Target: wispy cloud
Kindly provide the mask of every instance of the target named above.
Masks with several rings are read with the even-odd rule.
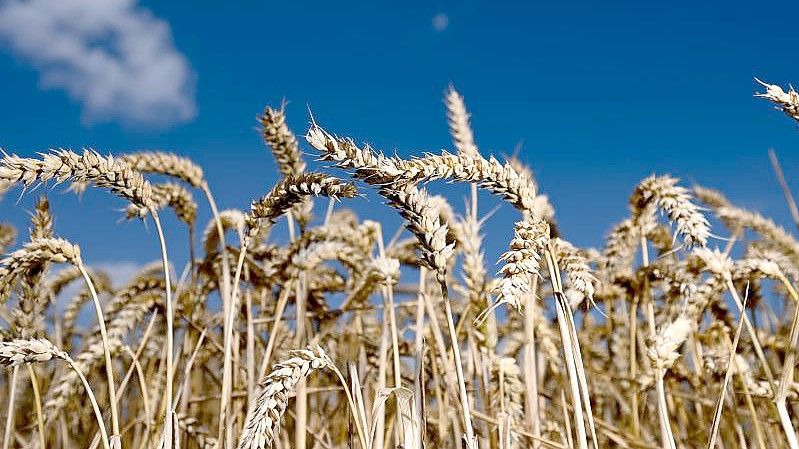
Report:
[[[114,286],[118,288],[124,285],[134,277],[144,266],[143,264],[131,261],[102,261],[92,264],[92,268],[107,273],[111,279]]]
[[[174,46],[169,25],[131,0],[0,0],[0,39],[20,58],[33,64],[40,71],[42,88],[64,88],[71,97],[83,104],[83,121],[94,122],[117,120],[127,124],[162,127],[190,120],[196,115],[194,75],[186,58]]]
[[[448,15],[443,13],[439,13],[434,16],[432,20],[432,25],[434,30],[438,32],[443,32],[448,28],[449,24],[449,19]]]

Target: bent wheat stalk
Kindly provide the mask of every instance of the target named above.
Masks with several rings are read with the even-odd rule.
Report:
[[[344,183],[333,177],[317,173],[304,173],[297,176],[286,177],[275,185],[269,193],[260,199],[253,202],[250,210],[245,219],[247,227],[247,232],[240,251],[232,285],[232,295],[229,313],[225,322],[225,331],[224,342],[225,351],[223,371],[222,396],[220,403],[219,441],[224,441],[225,418],[228,414],[229,399],[231,388],[232,339],[238,308],[238,286],[248,245],[253,243],[268,230],[274,221],[304,199],[310,196],[326,196],[332,199],[354,197],[357,193],[354,185]]]
[[[100,409],[90,385],[83,374],[68,354],[57,349],[52,343],[45,339],[18,340],[0,342],[0,364],[17,368],[21,363],[40,363],[49,361],[53,359],[60,359],[68,363],[70,367],[74,370],[81,380],[89,398],[101,433],[104,449],[111,449],[108,436]]]
[[[68,262],[77,268],[83,277],[90,292],[93,300],[103,343],[107,380],[110,398],[115,398],[115,386],[113,368],[113,360],[110,353],[108,339],[102,307],[90,276],[84,267],[80,255],[80,248],[62,239],[42,238],[29,242],[21,249],[16,251],[0,262],[3,266],[0,270],[0,286],[3,292],[9,292],[17,278],[46,261],[58,263]],[[116,404],[112,400],[110,405],[113,435],[119,435],[119,422]]]

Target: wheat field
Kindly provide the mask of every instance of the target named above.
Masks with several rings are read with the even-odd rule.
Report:
[[[538,188],[531,169],[513,157],[503,161],[480,153],[463,97],[452,87],[444,97],[453,151],[400,158],[340,136],[312,121],[302,139],[286,126],[286,108],[267,107],[259,118],[264,141],[274,156],[280,180],[247,210],[219,209],[201,167],[185,157],[161,151],[108,155],[93,151],[54,150],[26,158],[4,152],[0,165],[0,191],[42,189],[27,231],[0,224],[0,313],[5,323],[0,331],[2,449],[18,448],[383,449],[461,448],[470,449],[575,448],[799,448],[795,427],[799,421],[799,388],[794,371],[799,336],[799,238],[759,213],[739,208],[711,187],[687,186],[667,174],[652,175],[631,188],[628,217],[606,234],[602,248],[577,248],[558,234],[554,205]],[[118,287],[106,272],[86,265],[78,244],[59,238],[45,188],[63,184],[76,194],[97,187],[128,202],[123,217],[153,222],[162,252],[127,283]],[[512,237],[495,273],[482,248],[486,232],[482,227],[490,212],[478,204],[479,190],[495,195],[518,210]],[[348,200],[374,190],[405,222],[401,233],[348,208]],[[173,212],[194,240],[185,267],[173,265],[158,215]],[[759,81],[762,96],[799,123],[799,93]],[[431,182],[469,185],[464,209],[426,190]],[[308,153],[324,162],[324,172],[307,171]],[[210,223],[196,223],[200,207],[212,211]],[[270,233],[276,223],[285,221],[286,236]]]

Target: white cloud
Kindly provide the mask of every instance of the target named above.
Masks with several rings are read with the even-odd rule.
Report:
[[[449,24],[449,16],[443,13],[439,13],[434,16],[432,20],[432,24],[435,31],[439,32],[443,32],[448,28]]]
[[[83,105],[83,120],[90,122],[118,120],[127,124],[157,126],[165,126],[190,120],[197,114],[194,93],[194,75],[185,56],[175,49],[168,24],[137,5],[135,0],[0,0],[0,39],[22,59],[31,63],[40,71],[42,88],[62,88]]]
[[[122,260],[124,261],[103,261],[92,264],[93,269],[107,273],[111,279],[114,287],[118,288],[126,284],[137,274],[143,269],[145,265],[137,262]]]

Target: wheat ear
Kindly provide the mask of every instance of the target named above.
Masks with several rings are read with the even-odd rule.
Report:
[[[722,207],[730,206],[731,204],[724,194],[714,189],[713,189],[698,185],[694,185],[693,189],[693,193],[697,199],[714,209]]]
[[[307,133],[306,140],[321,153],[322,159],[336,162],[338,167],[354,169],[354,176],[371,184],[398,190],[402,185],[440,179],[473,183],[501,197],[513,205],[529,218],[530,223],[523,224],[527,230],[542,230],[546,228],[547,232],[532,236],[525,231],[524,234],[540,241],[549,239],[549,229],[536,208],[541,203],[536,200],[536,186],[533,180],[518,172],[509,164],[503,164],[493,158],[488,159],[462,154],[455,155],[446,153],[407,160],[386,157],[368,147],[360,148],[351,139],[335,137],[314,124]],[[520,294],[521,282],[529,282],[529,277],[538,275],[537,264],[527,263],[507,269],[524,268],[537,269],[505,283],[502,289],[498,290],[501,302],[515,304],[520,302],[512,296]],[[526,243],[528,250],[533,248],[532,243]]]
[[[121,161],[110,156],[105,157],[93,150],[84,150],[82,154],[62,149],[43,154],[41,159],[19,157],[15,155],[5,155],[0,162],[0,180],[22,184],[27,187],[39,182],[45,183],[51,180],[58,184],[69,180],[108,189],[113,193],[143,207],[151,207],[151,189],[149,183],[137,172]]]
[[[219,217],[223,231],[230,229],[235,230],[241,242],[244,237],[246,222],[246,215],[241,210],[234,209],[219,211]],[[206,254],[212,254],[221,251],[219,233],[216,228],[217,220],[212,220],[207,225],[203,233],[203,244]]]
[[[630,199],[630,203],[633,214],[634,220],[654,214],[657,209],[663,210],[677,226],[677,233],[681,235],[686,245],[690,247],[695,244],[705,246],[710,233],[709,224],[697,206],[691,202],[691,196],[687,189],[677,185],[678,179],[668,176],[653,176],[645,179],[637,186]]]
[[[726,206],[715,209],[715,213],[719,218],[729,229],[735,233],[741,232],[745,228],[750,229],[761,235],[764,239],[782,252],[789,255],[795,260],[799,260],[799,241],[782,227],[778,225],[771,220],[755,212],[749,211],[732,206]]]
[[[279,110],[271,107],[266,107],[263,113],[259,118],[262,128],[262,134],[265,142],[269,145],[276,160],[279,169],[285,177],[298,175],[304,172],[306,168],[296,137],[286,124],[285,105],[284,103]]]
[[[17,236],[17,232],[16,228],[11,225],[3,223],[0,223],[0,252],[5,253],[7,248],[14,244]]]
[[[106,371],[110,398],[115,398],[115,387],[113,379],[113,366],[111,357],[108,347],[108,339],[105,327],[105,320],[99,300],[92,281],[81,260],[79,247],[71,244],[64,239],[37,239],[30,242],[21,249],[16,251],[0,262],[3,266],[0,270],[0,297],[7,298],[13,286],[16,279],[34,270],[43,263],[48,262],[61,263],[68,262],[78,268],[85,281],[93,299],[105,351]],[[115,436],[119,433],[116,404],[112,401],[111,406],[112,421]]]
[[[594,300],[595,286],[598,282],[596,278],[593,274],[584,255],[568,241],[559,238],[555,238],[551,240],[559,266],[563,268],[570,283],[571,288],[592,304]]]
[[[531,276],[537,276],[540,268],[541,254],[546,251],[549,235],[549,226],[545,221],[522,220],[514,225],[514,237],[511,242],[509,250],[500,257],[504,264],[500,271],[502,278],[494,289],[497,298],[493,308],[506,304],[521,310],[526,295],[533,294],[531,287]]]
[[[332,362],[321,347],[317,347],[304,350],[297,350],[289,352],[289,358],[275,365],[270,373],[262,382],[262,390],[248,414],[244,428],[239,439],[238,449],[258,449],[271,448],[283,416],[287,408],[289,396],[297,384],[315,370],[332,368]]]
[[[133,169],[141,173],[149,173],[167,175],[181,180],[196,188],[200,188],[204,181],[204,174],[202,168],[189,159],[172,153],[160,151],[147,151],[143,152],[131,153],[121,155],[120,159],[127,164]]]
[[[37,271],[44,263],[70,263],[77,266],[80,259],[80,251],[78,247],[62,239],[36,239],[25,244],[22,248],[15,251],[10,254],[0,262],[0,301],[6,300],[19,279],[28,273]]]
[[[284,177],[297,176],[306,171],[306,164],[304,160],[295,135],[286,125],[285,102],[280,109],[266,107],[259,119],[262,126],[262,135],[266,144],[270,147],[277,164],[278,168]],[[298,220],[301,228],[305,228],[310,221],[313,208],[313,203],[310,198],[306,198],[292,209],[292,217]]]
[[[445,102],[447,110],[447,116],[450,133],[457,151],[471,157],[479,157],[479,152],[475,143],[473,133],[470,124],[470,115],[467,110],[463,97],[450,85],[446,93]]]
[[[27,270],[23,276],[20,284],[22,289],[19,301],[19,309],[15,311],[16,319],[14,325],[18,330],[20,336],[26,338],[33,335],[41,335],[45,329],[44,318],[44,311],[49,305],[49,299],[41,295],[43,279],[48,276],[50,264],[48,260],[43,260],[41,264],[34,269]],[[49,209],[49,203],[46,197],[41,196],[37,202],[31,217],[31,223],[29,229],[30,240],[43,239],[53,237],[53,218]]]
[[[247,238],[252,239],[262,233],[278,218],[303,199],[310,196],[327,196],[334,199],[339,198],[350,198],[355,196],[357,192],[354,185],[342,182],[336,178],[318,173],[304,173],[299,175],[287,177],[276,184],[268,194],[253,202],[249,213],[246,218],[248,229]]]
[[[764,98],[775,104],[777,108],[781,110],[787,115],[793,119],[799,122],[799,94],[791,85],[787,93],[779,86],[766,83],[756,78],[755,81],[766,88],[766,92],[754,94],[757,97]]]
[[[463,276],[470,307],[475,314],[489,307],[489,292],[486,271],[482,249],[482,241],[483,237],[480,233],[481,222],[471,213],[467,213],[466,217],[461,225],[463,232],[462,250],[463,256],[463,262],[462,266]],[[496,319],[490,316],[481,325],[475,328],[479,344],[489,351],[493,351],[497,343],[498,338],[496,326]]]
[[[673,434],[668,414],[668,408],[666,402],[666,398],[664,378],[666,371],[671,368],[679,356],[678,349],[694,329],[693,321],[685,316],[680,316],[667,324],[656,334],[647,352],[649,358],[656,373],[656,384],[658,399],[658,411],[661,427],[662,447],[676,448]]]

